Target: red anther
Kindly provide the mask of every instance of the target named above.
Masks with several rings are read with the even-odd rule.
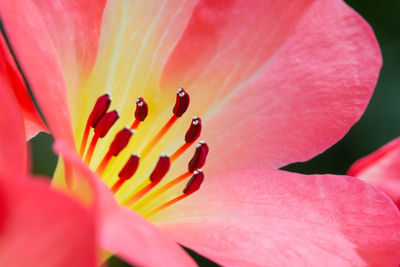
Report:
[[[120,179],[121,180],[125,180],[123,181],[130,179],[135,173],[139,165],[139,162],[140,158],[138,155],[134,154],[132,154],[129,159],[126,163],[122,169],[119,173],[118,176]]]
[[[136,100],[136,104],[135,117],[138,121],[144,121],[148,114],[148,106],[147,104],[142,97],[141,97]]]
[[[185,135],[185,142],[188,143],[194,142],[197,138],[198,139],[201,133],[202,127],[201,120],[198,116],[194,117],[193,116],[191,124]]]
[[[92,128],[94,128],[101,118],[107,111],[111,103],[111,97],[109,93],[103,95],[98,98],[92,111],[89,116],[88,121],[88,122]]]
[[[188,168],[189,172],[193,173],[196,170],[202,168],[205,164],[207,155],[208,155],[209,149],[208,145],[203,141],[200,141],[199,144],[197,144],[195,152],[192,158],[189,162],[188,164]]]
[[[95,134],[99,136],[99,138],[103,138],[108,132],[110,129],[115,123],[118,120],[119,116],[118,112],[115,110],[112,111],[107,113],[103,115],[96,125],[94,129]]]
[[[117,156],[127,145],[131,137],[134,132],[128,128],[126,127],[122,129],[122,130],[118,132],[110,146],[108,153],[109,153],[113,156]]]
[[[90,127],[94,128],[102,116],[105,114],[109,107],[111,102],[111,96],[108,94],[104,94],[98,98],[92,111],[90,114],[85,127],[84,133],[82,139],[80,150],[80,156],[83,157],[86,147],[90,131]]]
[[[123,202],[123,205],[131,206],[135,203],[145,195],[157,185],[166,174],[168,171],[170,167],[170,160],[168,156],[166,155],[161,155],[157,164],[155,168],[151,174],[149,178],[151,182],[151,183],[145,186],[139,191],[129,199]],[[144,184],[149,183],[145,179]]]
[[[155,168],[151,174],[149,178],[152,183],[155,184],[159,183],[161,180],[167,173],[170,167],[170,158],[166,155],[161,155],[157,164]]]
[[[201,185],[204,180],[204,175],[202,171],[200,170],[196,170],[193,174],[193,175],[187,184],[184,190],[183,189],[183,193],[187,195],[191,194],[195,192],[199,189]]]
[[[178,88],[177,92],[176,101],[173,110],[174,115],[178,117],[181,117],[186,111],[188,107],[190,102],[190,98],[186,91],[182,88]]]

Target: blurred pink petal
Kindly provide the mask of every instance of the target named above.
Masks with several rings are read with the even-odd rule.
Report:
[[[375,186],[387,194],[400,209],[400,138],[397,138],[371,154],[355,162],[348,171],[348,175],[359,178]]]
[[[222,174],[207,181],[198,193],[179,203],[173,208],[162,211],[154,219],[162,218],[157,224],[180,243],[225,266],[323,266],[327,264],[334,266],[396,266],[400,261],[400,215],[397,209],[385,195],[366,183],[350,177],[327,175],[314,175],[308,176],[280,171],[260,169],[250,169]]]
[[[0,123],[1,127],[0,132],[0,174],[6,174],[16,180],[20,178],[26,177],[27,167],[27,145],[25,141],[25,130],[23,120],[23,111],[13,91],[13,86],[17,81],[17,73],[12,71],[10,64],[7,60],[9,59],[2,42],[1,38],[0,40],[0,103],[2,110],[0,113]]]
[[[26,88],[23,80],[12,56],[10,53],[5,41],[1,35],[0,40],[0,53],[1,67],[2,83],[2,88],[8,88],[8,90],[13,90],[23,114],[24,118],[25,126],[25,134],[27,140],[35,136],[38,132],[42,131],[46,132],[48,131],[42,120],[39,115],[34,105]]]
[[[4,54],[0,54],[0,105],[3,109],[0,113],[0,122],[1,126],[0,133],[0,220],[0,266],[66,266],[77,266],[88,267],[95,266],[97,261],[97,249],[96,245],[94,217],[92,212],[87,210],[76,201],[50,189],[49,181],[34,180],[26,177],[27,166],[27,155],[23,119],[23,115],[19,108],[20,107],[11,87],[14,83],[12,73],[8,72],[8,66]],[[4,52],[2,45],[0,51]]]
[[[72,145],[73,139],[66,87],[68,82],[70,88],[80,88],[83,78],[86,78],[94,64],[96,58],[102,13],[105,5],[105,0],[98,0],[94,1],[80,0],[65,1],[61,0],[41,1],[19,0],[15,1],[0,1],[1,14],[4,26],[13,48],[38,102],[43,111],[51,131],[56,137],[66,140]],[[66,75],[71,79],[66,81]]]
[[[95,227],[93,215],[77,202],[66,196],[51,190],[48,181],[28,180],[20,182],[1,175],[0,184],[0,205],[1,209],[0,238],[0,266],[7,266],[72,267],[87,267],[96,266],[97,258],[97,250],[95,240]]]
[[[81,179],[89,179],[94,185],[98,197],[97,201],[98,215],[97,221],[99,229],[99,244],[102,248],[112,252],[133,264],[141,266],[164,266],[165,262],[173,266],[195,266],[194,262],[184,251],[181,247],[172,240],[168,239],[154,226],[136,213],[120,205],[116,202],[112,193],[96,174],[95,174],[84,164],[73,150],[65,142],[57,142],[54,149],[71,165],[75,172],[76,178]]]

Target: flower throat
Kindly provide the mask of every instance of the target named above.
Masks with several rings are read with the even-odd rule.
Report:
[[[193,145],[200,136],[202,128],[201,118],[197,117],[193,117],[190,125],[185,134],[183,144],[171,155],[161,154],[151,173],[140,185],[136,186],[132,192],[120,202],[124,205],[134,210],[138,211],[144,209],[147,211],[141,212],[145,217],[149,217],[196,192],[200,187],[204,179],[204,175],[201,169],[204,166],[209,149],[207,144],[201,140],[197,145],[193,156],[188,163],[188,167],[186,172],[171,180],[159,187],[155,188],[167,174],[171,166],[187,149]],[[98,98],[88,118],[83,135],[79,152],[81,157],[88,166],[91,162],[93,154],[100,139],[106,138],[110,130],[120,117],[116,110],[108,111],[112,101],[110,94],[104,94]],[[172,116],[147,144],[143,150],[137,154],[133,153],[120,170],[118,174],[118,179],[109,187],[115,195],[123,186],[127,186],[126,182],[136,178],[134,176],[141,162],[154,148],[169,130],[186,111],[189,107],[190,97],[182,87],[177,90],[175,103]],[[104,173],[109,166],[111,159],[115,158],[116,161],[122,161],[118,157],[121,151],[126,148],[131,138],[136,132],[142,122],[146,119],[149,114],[149,109],[147,104],[144,99],[141,97],[136,100],[135,118],[130,127],[126,127],[122,129],[116,134],[107,151],[103,156],[101,161],[95,170],[98,175],[103,178]],[[181,194],[155,207],[145,209],[147,205],[167,191],[190,177]],[[93,136],[87,149],[88,140],[92,128],[93,130]]]

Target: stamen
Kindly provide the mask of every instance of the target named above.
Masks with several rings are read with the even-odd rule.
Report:
[[[83,135],[81,144],[80,151],[79,153],[82,158],[83,156],[86,148],[88,137],[89,137],[90,129],[90,125],[89,121],[88,121],[85,128]]]
[[[157,134],[150,142],[140,154],[143,159],[154,147],[168,131],[176,121],[179,118],[174,115],[169,119],[169,120]]]
[[[91,142],[90,143],[89,148],[85,156],[84,161],[87,164],[91,163],[90,162],[94,151],[97,143],[99,139],[99,136],[95,134],[92,138]]]
[[[114,193],[115,194],[120,188],[124,183],[126,181],[130,179],[135,173],[139,165],[140,156],[136,155],[137,154],[132,154],[129,159],[121,170],[118,175],[119,179],[113,186],[111,189]]]
[[[142,199],[138,204],[133,207],[138,210],[146,205],[156,198],[156,197],[160,195],[171,188],[187,178],[192,174],[197,176],[199,172],[203,172],[199,169],[205,165],[206,159],[208,152],[208,148],[207,144],[203,141],[202,141],[196,146],[196,150],[188,166],[188,172],[185,173],[177,177]]]
[[[183,194],[163,204],[155,209],[144,215],[144,217],[149,217],[162,210],[170,206],[187,197],[197,191],[198,191],[201,185],[204,180],[204,175],[202,172],[198,172],[197,175],[193,175],[192,177],[187,184],[184,190],[183,189]]]
[[[209,148],[205,141],[201,141],[197,144],[195,152],[192,158],[189,162],[188,164],[188,168],[189,172],[193,172],[197,169],[198,169],[202,168],[205,164],[208,153],[209,152]]]
[[[94,128],[100,119],[107,111],[111,103],[111,98],[110,94],[107,93],[99,97],[96,102],[91,112],[87,121],[82,140],[80,150],[80,156],[82,157],[84,153],[87,143],[88,138],[90,131],[90,127]]]
[[[143,216],[145,217],[150,217],[154,215],[156,213],[172,205],[189,196],[190,195],[184,194],[181,195],[163,204],[157,208],[148,213]]]
[[[197,174],[194,174],[187,184],[184,190],[183,189],[183,193],[189,195],[199,190],[201,185],[204,180],[204,173],[201,171],[197,171]]]
[[[106,93],[98,98],[92,111],[89,117],[88,121],[90,124],[92,128],[94,128],[101,118],[107,111],[110,106],[111,102],[111,95],[108,93]]]
[[[148,180],[147,179],[139,186],[139,188],[143,188],[135,194],[125,203],[127,206],[131,206],[133,204],[158,184],[167,173],[170,167],[170,160],[168,156],[166,155],[161,155],[157,164],[150,176]],[[150,180],[150,183],[147,181]]]
[[[99,138],[102,138],[107,135],[107,134],[111,128],[115,123],[118,120],[119,116],[118,111],[114,110],[103,115],[100,119],[95,125],[94,132],[94,136],[93,136],[84,160],[86,164],[89,164],[91,160],[94,151]]]
[[[135,120],[131,126],[132,131],[133,130],[136,130],[142,121],[144,121],[148,114],[148,106],[147,104],[142,97],[141,97],[136,100],[136,101]]]
[[[64,160],[64,171],[66,184],[68,189],[72,190],[73,184],[73,171],[72,167],[68,161]]]
[[[173,162],[193,144],[199,137],[201,133],[202,127],[201,120],[200,118],[196,116],[197,117],[193,117],[190,126],[185,135],[185,143],[177,150],[171,155],[171,161]]]
[[[202,129],[202,123],[200,117],[193,117],[190,125],[185,134],[184,142],[170,157],[164,154],[160,155],[159,159],[155,167],[147,179],[141,181],[140,185],[132,189],[127,197],[120,200],[121,204],[132,208],[138,210],[144,207],[166,191],[179,184],[190,177],[191,177],[181,195],[148,212],[145,216],[149,217],[183,199],[197,191],[200,187],[204,179],[204,175],[201,169],[205,164],[209,149],[207,144],[203,141],[199,142],[192,158],[188,164],[188,171],[173,179],[164,184],[155,190],[154,189],[164,178],[169,170],[172,163],[184,153],[200,136]],[[120,116],[116,110],[107,113],[111,103],[111,98],[109,94],[105,94],[98,98],[88,119],[84,133],[80,149],[80,153],[85,162],[89,165],[99,139],[105,137]],[[96,169],[97,174],[102,176],[110,164],[112,158],[118,156],[122,150],[126,148],[131,138],[135,131],[146,118],[149,114],[148,105],[141,96],[136,101],[135,118],[130,127],[126,127],[117,133]],[[152,150],[161,140],[171,128],[174,124],[187,110],[190,102],[190,98],[186,91],[182,88],[178,88],[172,116],[155,135],[145,147],[140,154],[142,159],[149,154]],[[139,155],[132,154],[118,174],[117,178],[110,187],[113,193],[117,194],[120,189],[125,185],[125,182],[133,177],[138,169],[140,159]],[[72,186],[72,170],[67,165],[65,171],[68,187]],[[89,137],[91,127],[94,128],[94,133],[85,155],[85,152]]]
[[[189,177],[193,173],[187,172],[175,178],[174,179],[155,191],[150,194],[142,199],[138,204],[134,206],[135,210],[138,210],[145,206],[157,197],[166,191],[182,181]]]
[[[185,135],[185,142],[187,143],[191,143],[198,139],[199,135],[200,136],[202,128],[201,120],[198,116],[192,118],[192,122],[188,130]]]
[[[178,88],[177,93],[176,101],[173,109],[173,113],[174,113],[170,119],[156,135],[145,148],[140,154],[143,159],[154,147],[168,131],[176,121],[177,119],[183,115],[186,111],[188,107],[190,100],[190,98],[186,91],[182,88]]]
[[[96,171],[100,176],[102,175],[109,162],[113,156],[117,156],[127,145],[130,139],[134,132],[127,127],[126,127],[119,132],[118,132],[110,146],[109,150],[108,151],[99,165]]]
[[[119,118],[120,117],[118,112],[117,110],[113,110],[113,111],[107,113],[100,119],[96,125],[94,130],[95,134],[99,136],[99,138],[102,138],[107,135],[107,134],[111,128]]]
[[[125,180],[127,180],[131,178],[135,173],[139,165],[140,158],[138,155],[134,154],[132,154],[129,159],[121,170],[118,175],[120,179]]]
[[[182,88],[178,88],[177,92],[176,101],[173,110],[174,115],[178,117],[181,117],[186,111],[188,107],[190,102],[190,98],[186,91]]]

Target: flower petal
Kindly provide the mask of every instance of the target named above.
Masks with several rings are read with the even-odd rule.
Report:
[[[17,83],[16,76],[14,76],[9,63],[7,59],[5,48],[2,43],[0,47],[0,105],[2,110],[0,113],[0,126],[0,173],[15,176],[15,180],[21,177],[25,177],[27,169],[27,149],[25,141],[25,129],[24,127],[22,113],[16,97],[13,92],[13,85]]]
[[[141,216],[130,210],[116,203],[110,189],[101,181],[99,177],[90,170],[78,157],[68,144],[60,141],[55,144],[55,151],[61,155],[72,167],[77,177],[90,180],[95,186],[98,198],[97,205],[99,209],[98,225],[100,233],[100,246],[112,252],[133,264],[141,266],[164,266],[166,262],[172,266],[195,266],[193,260],[186,254],[182,248],[172,241],[164,237],[162,233],[155,227],[144,220]]]
[[[239,167],[280,167],[292,162],[307,160],[326,149],[339,140],[360,117],[368,103],[376,83],[381,65],[380,51],[372,31],[368,24],[343,2],[334,0],[312,1],[268,1],[264,0],[254,1],[208,1],[203,0],[196,8],[189,25],[166,65],[161,86],[164,90],[172,90],[178,85],[188,88],[193,100],[192,111],[206,116],[203,138],[209,142],[211,150],[208,168],[213,174]]]
[[[42,131],[47,132],[47,129],[39,115],[32,101],[26,88],[23,80],[12,56],[3,37],[4,36],[0,36],[0,53],[2,69],[1,74],[5,77],[3,78],[7,84],[3,85],[3,88],[8,88],[9,90],[13,90],[17,98],[19,105],[22,110],[24,118],[25,126],[25,131],[26,139],[28,140],[35,136],[38,132]]]
[[[357,177],[375,186],[384,192],[393,200],[396,205],[400,208],[400,138],[397,138],[384,146],[375,152],[359,160],[352,165],[348,172],[348,175]]]
[[[154,220],[159,220],[159,226],[182,244],[225,266],[324,266],[328,261],[331,266],[397,266],[400,262],[400,214],[391,201],[382,193],[371,186],[357,179],[343,176],[323,175],[308,176],[280,171],[261,169],[249,169],[225,174],[205,180],[202,188],[191,196],[154,216]]]
[[[96,57],[102,14],[106,0],[93,1],[81,0],[66,1],[62,0],[37,1],[19,0],[17,2],[1,1],[0,6],[0,11],[4,27],[14,52],[41,108],[53,134],[68,141],[73,144],[66,86],[70,89],[72,94],[81,87],[83,78],[87,77],[93,66]]]
[[[62,267],[79,266],[83,267],[96,266],[97,258],[97,249],[95,243],[95,232],[93,215],[75,201],[60,193],[50,190],[50,186],[47,181],[29,180],[22,182],[11,181],[7,178],[0,179],[0,200],[1,212],[0,239],[0,266],[34,266],[49,267],[58,266]]]

